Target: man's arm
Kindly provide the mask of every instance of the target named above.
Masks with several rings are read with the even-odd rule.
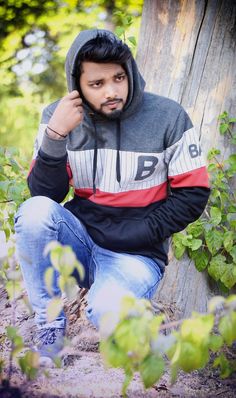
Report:
[[[34,158],[28,178],[28,185],[32,196],[40,195],[49,197],[57,202],[61,202],[67,194],[69,189],[69,182],[70,176],[68,172],[69,167],[67,163],[67,150],[66,152],[67,137],[71,130],[77,126],[81,121],[83,117],[82,101],[77,91],[73,91],[65,97],[64,96],[60,102],[48,107],[44,110],[38,136],[36,140]]]
[[[150,240],[155,243],[160,242],[168,238],[174,233],[181,231],[189,224],[193,222],[199,218],[203,212],[208,200],[210,192],[210,188],[198,187],[186,187],[184,188],[179,188],[173,189],[171,194],[165,203],[164,203],[158,208],[149,214],[145,221]]]

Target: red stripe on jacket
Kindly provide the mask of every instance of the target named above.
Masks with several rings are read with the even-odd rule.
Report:
[[[181,174],[174,176],[169,176],[169,178],[170,184],[172,188],[191,187],[202,187],[209,188],[209,180],[207,170],[205,166],[202,167],[197,169],[192,170],[192,171]]]
[[[97,204],[116,207],[144,207],[152,203],[156,202],[160,200],[166,199],[167,195],[167,182],[151,188],[140,190],[135,190],[123,192],[115,193],[109,193],[101,191],[97,188],[95,196],[92,189],[75,189],[75,193],[81,197],[84,197]]]

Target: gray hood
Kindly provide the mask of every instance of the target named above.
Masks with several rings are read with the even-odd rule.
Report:
[[[113,33],[107,30],[97,29],[90,30],[85,30],[80,32],[73,42],[67,54],[65,68],[66,72],[67,84],[69,92],[73,90],[78,89],[76,82],[76,73],[78,54],[80,50],[87,42],[96,37],[98,33],[106,34],[112,37],[116,37]],[[126,63],[126,68],[128,76],[129,84],[129,93],[127,102],[124,108],[123,115],[126,117],[134,112],[141,101],[145,85],[145,82],[138,70],[137,65],[133,57]]]

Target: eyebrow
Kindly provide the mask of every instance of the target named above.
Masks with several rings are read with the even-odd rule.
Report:
[[[104,78],[100,79],[88,80],[88,84],[89,83],[101,82],[105,79]],[[122,71],[117,73],[112,77],[116,77],[114,78],[124,75],[126,75],[126,72],[124,71]]]

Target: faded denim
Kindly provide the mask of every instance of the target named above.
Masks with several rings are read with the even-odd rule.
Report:
[[[144,298],[151,299],[155,293],[163,274],[161,261],[159,267],[157,262],[147,257],[114,252],[100,247],[91,239],[85,228],[75,216],[61,205],[46,197],[37,196],[29,199],[21,205],[15,217],[15,224],[17,257],[19,261],[30,302],[35,313],[35,320],[38,327],[47,326],[61,328],[65,327],[66,323],[65,313],[61,312],[54,322],[47,323],[46,311],[47,305],[51,298],[47,291],[44,280],[44,273],[50,265],[49,256],[44,257],[43,253],[46,245],[53,240],[57,240],[62,244],[71,246],[85,270],[85,279],[81,282],[78,273],[74,275],[81,287],[89,288],[87,314],[88,319],[97,327],[102,316],[107,313],[118,314],[121,300],[126,295],[132,295],[138,298]],[[53,283],[53,292],[56,296],[61,294],[57,283],[58,275],[56,271]]]

